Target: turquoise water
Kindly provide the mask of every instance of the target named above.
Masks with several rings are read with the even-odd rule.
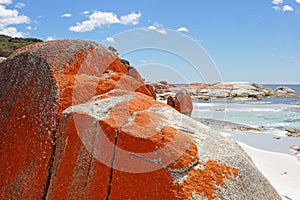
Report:
[[[267,130],[269,130],[273,133],[276,132],[284,134],[283,130],[287,128],[295,128],[300,129],[300,105],[296,105],[296,102],[300,103],[300,98],[265,98],[267,99],[252,101],[209,101],[211,102],[203,101],[194,101],[194,107],[193,116],[200,118],[207,118],[211,119],[224,120],[236,123],[257,127],[263,127]],[[291,86],[287,86],[295,90],[300,94],[300,85],[295,85]],[[272,88],[276,88],[278,85],[272,85],[272,87],[267,85]]]

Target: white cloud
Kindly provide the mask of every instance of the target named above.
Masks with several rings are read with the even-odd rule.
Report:
[[[32,27],[31,26],[27,26],[26,29],[31,30],[32,30]]]
[[[12,3],[12,0],[0,0],[0,4],[4,4],[8,5]]]
[[[2,5],[0,5],[0,25],[4,25],[5,26],[13,24],[16,24],[29,23],[30,20],[27,16],[21,15],[20,16],[17,10],[14,10],[6,9],[6,7]]]
[[[134,25],[138,24],[139,20],[140,16],[141,18],[141,13],[135,13],[133,12],[127,15],[123,16],[120,17],[120,23],[125,25],[129,24],[133,24]]]
[[[282,9],[284,11],[293,11],[294,10],[293,7],[292,7],[288,5],[284,5]]]
[[[282,9],[278,6],[274,6],[271,8],[277,11],[280,11]]]
[[[96,11],[89,16],[88,15],[89,19],[82,22],[77,22],[75,26],[72,26],[68,29],[71,31],[78,32],[85,32],[94,30],[97,27],[108,26],[112,24],[122,24],[124,25],[131,24],[135,25],[138,24],[141,13],[135,13],[133,12],[127,15],[121,16],[119,19],[118,16],[112,12],[108,12]]]
[[[16,4],[15,7],[20,9],[26,6],[25,5],[24,3],[20,3],[20,2]]]
[[[17,29],[13,27],[6,27],[2,29],[0,26],[0,34],[8,35],[12,37],[23,37],[24,34],[21,32],[17,31]]]
[[[52,36],[48,36],[46,40],[47,41],[55,40]]]
[[[72,14],[66,13],[60,16],[63,17],[68,17],[66,18],[71,17],[72,17]]]
[[[90,11],[84,11],[79,14],[81,14],[86,15],[90,13]]]
[[[295,0],[297,1],[295,2],[300,4],[300,0]]]
[[[113,37],[107,37],[106,40],[110,43],[115,43],[115,41]]]
[[[23,35],[23,33],[18,31],[15,27],[9,27],[12,25],[21,24],[25,24],[30,22],[30,18],[24,15],[19,15],[19,13],[17,10],[7,9],[6,6],[2,5],[0,5],[0,32],[1,34],[5,34],[14,37],[22,37]],[[8,0],[0,0],[0,3],[5,4],[9,4],[12,2]]]
[[[161,28],[155,25],[150,25],[152,26],[147,27],[146,30],[151,31],[157,31],[155,32],[165,35],[169,34],[167,32],[167,30]]]
[[[279,4],[283,3],[283,0],[273,0],[272,3],[276,5],[280,5]]]
[[[189,32],[189,30],[185,27],[181,27],[177,29],[177,31],[182,32]]]

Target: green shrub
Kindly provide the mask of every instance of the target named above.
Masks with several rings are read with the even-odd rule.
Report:
[[[24,46],[31,44],[37,43],[38,42],[42,42],[42,40],[34,38],[23,38],[15,37],[15,38],[5,35],[0,34],[0,57],[7,57],[17,49]]]

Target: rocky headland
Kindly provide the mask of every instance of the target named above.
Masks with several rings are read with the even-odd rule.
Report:
[[[182,88],[175,92],[174,106],[170,106],[155,100],[156,96],[152,86],[144,83],[139,74],[133,67],[124,65],[116,55],[95,42],[78,40],[64,40],[38,43],[21,48],[16,51],[0,64],[0,132],[1,136],[0,151],[0,199],[116,199],[209,199],[282,199],[269,182],[257,168],[251,159],[235,141],[224,137],[216,131],[189,117],[190,109],[184,106],[190,104],[191,99],[186,98],[186,92],[180,92]],[[184,89],[188,92],[194,91],[195,96],[207,96],[205,91],[214,88],[226,87],[231,91],[235,84],[205,86],[200,84]],[[246,90],[253,91],[260,86],[245,84]],[[260,89],[255,95],[260,96]],[[267,89],[264,93],[272,92]],[[179,106],[182,98],[184,102]]]
[[[183,89],[187,90],[190,95],[192,99],[208,100],[213,99],[221,99],[244,100],[251,100],[267,98],[282,97],[299,97],[296,91],[284,86],[276,88],[275,90],[272,89],[259,84],[247,82],[224,82],[212,84],[208,84],[198,83],[190,84],[179,86],[172,84],[168,84],[166,81],[154,82],[147,83],[155,88],[158,100],[166,100],[170,96],[174,97],[178,91]]]

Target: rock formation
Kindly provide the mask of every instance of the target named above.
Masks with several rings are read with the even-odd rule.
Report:
[[[184,88],[176,93],[174,104],[174,108],[180,112],[181,113],[191,117],[191,116],[193,109],[193,105],[192,100],[189,93]]]
[[[150,92],[152,96],[156,101],[157,97],[155,89],[152,85],[148,84],[146,84],[146,86]]]
[[[5,199],[40,199],[44,198],[51,176],[50,172],[52,156],[54,152],[55,140],[59,117],[62,111],[73,105],[85,102],[96,95],[105,93],[116,88],[140,92],[152,96],[144,83],[128,75],[126,68],[115,55],[97,43],[84,41],[63,40],[65,41],[51,41],[27,46],[18,50],[1,63],[0,72],[0,125],[1,140],[0,181],[0,198]]]
[[[183,90],[179,90],[176,94],[174,99],[172,96],[168,96],[167,101],[167,105],[168,105],[174,108],[181,113],[191,117],[191,116],[193,109],[193,105],[192,100],[189,93],[185,89],[181,89]]]
[[[175,101],[173,97],[172,96],[168,96],[167,101],[167,105],[171,106],[171,107],[175,108]]]
[[[142,94],[136,93],[129,93],[125,91],[115,90],[96,97],[88,103],[71,107],[63,112],[60,119],[60,125],[57,133],[56,148],[50,185],[46,199],[144,199],[252,199],[280,199],[277,193],[258,170],[246,154],[236,143],[213,132],[205,126],[182,114],[168,106]]]
[[[237,143],[223,137],[202,124],[166,105],[155,100],[148,89],[135,73],[130,73],[115,55],[99,44],[88,41],[62,40],[64,41],[53,41],[27,46],[17,51],[1,64],[0,69],[0,132],[1,136],[0,151],[0,199],[139,199],[281,199],[278,194]]]
[[[187,90],[190,95],[192,99],[199,99],[203,100],[216,99],[224,98],[222,99],[247,100],[252,100],[273,97],[298,97],[297,92],[287,87],[280,87],[274,90],[259,84],[252,83],[246,82],[224,82],[216,83],[211,85],[199,83],[190,84],[181,86],[172,85],[166,83],[164,84],[152,82],[150,83],[154,87],[157,93],[157,98],[160,100],[166,100],[170,96],[174,97],[178,91],[183,89]]]
[[[296,91],[290,88],[285,86],[283,86],[276,88],[274,91],[274,96],[277,97],[298,97],[298,95]]]

